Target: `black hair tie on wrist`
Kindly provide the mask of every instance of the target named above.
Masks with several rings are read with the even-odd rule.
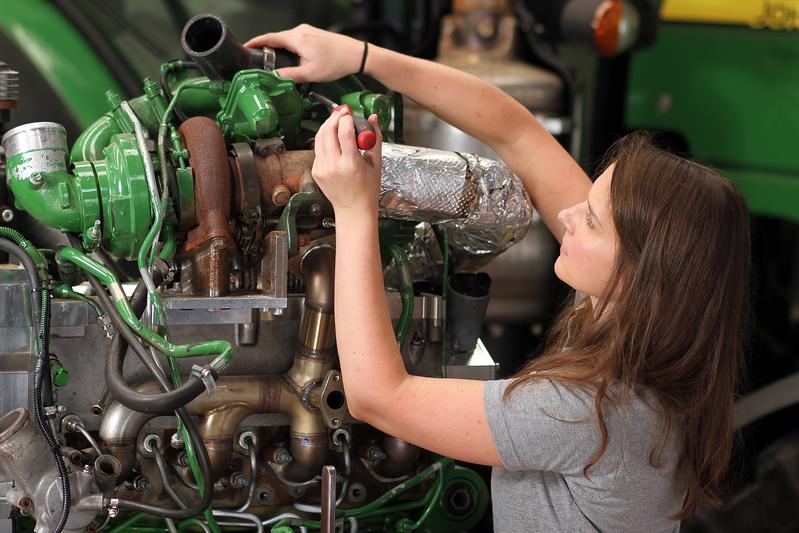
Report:
[[[368,51],[368,42],[364,40],[364,46],[362,58],[359,70],[358,70],[357,74],[360,75],[364,73],[364,71],[367,59]]]

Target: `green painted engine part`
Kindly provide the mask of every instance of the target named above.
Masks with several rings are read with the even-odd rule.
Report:
[[[226,96],[221,102],[221,109],[217,116],[217,121],[225,139],[229,141],[252,142],[260,138],[283,137],[286,145],[292,145],[299,131],[302,114],[309,106],[308,102],[297,93],[293,81],[262,70],[245,70],[237,73],[226,87]]]
[[[22,209],[41,222],[62,231],[82,234],[84,245],[91,249],[100,244],[116,256],[133,257],[152,222],[143,160],[133,134],[116,134],[102,152],[106,159],[91,161],[80,161],[75,164],[75,175],[67,171],[65,151],[56,149],[40,150],[35,148],[12,156],[7,163],[9,185],[14,194],[17,208]],[[27,165],[44,158],[48,161],[47,171],[29,173]]]

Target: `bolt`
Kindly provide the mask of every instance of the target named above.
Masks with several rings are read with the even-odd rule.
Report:
[[[387,455],[380,447],[373,445],[368,448],[367,453],[367,459],[371,461],[378,461],[386,459]]]
[[[277,206],[283,206],[287,203],[291,196],[291,191],[284,185],[277,185],[272,192],[271,199],[273,203]]]
[[[184,467],[188,467],[189,465],[189,461],[186,453],[185,452],[181,452],[178,456],[177,458],[177,462],[179,466]]]
[[[333,379],[333,380],[337,382],[340,381],[341,377],[340,374],[334,374]]]
[[[114,507],[110,507],[108,510],[108,516],[111,518],[115,518],[118,516],[119,512],[118,508]]]
[[[244,474],[240,472],[235,472],[231,477],[231,486],[238,488],[249,486],[250,480]]]
[[[37,188],[41,186],[43,183],[43,177],[41,173],[37,172],[37,173],[32,174],[29,179],[32,186]]]
[[[33,504],[32,500],[28,497],[22,497],[18,502],[18,507],[21,509],[26,511],[32,509],[33,505]]]
[[[288,464],[292,462],[293,458],[289,452],[284,448],[279,448],[274,452],[273,457],[274,461],[279,464]]]
[[[310,213],[315,216],[319,215],[320,214],[322,209],[320,204],[315,204],[310,205]]]
[[[332,421],[331,420],[333,426],[338,426],[339,424],[339,419],[335,418],[333,418]]]
[[[3,222],[9,223],[13,221],[14,219],[14,212],[9,208],[4,208],[0,213],[0,217],[2,218]]]
[[[94,523],[90,523],[86,528],[86,532],[89,533],[96,533],[97,529],[97,525]]]
[[[142,475],[138,475],[133,481],[133,489],[139,492],[144,492],[150,489],[152,485],[149,479]]]
[[[335,221],[333,218],[329,217],[325,217],[322,221],[322,227],[328,229],[335,228]]]

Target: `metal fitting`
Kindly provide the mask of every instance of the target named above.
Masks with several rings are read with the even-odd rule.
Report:
[[[386,453],[380,447],[376,445],[371,445],[367,450],[367,459],[371,461],[378,461],[386,459],[387,457]]]
[[[182,467],[186,467],[190,466],[190,463],[187,455],[185,452],[181,452],[178,456],[177,458],[177,462],[178,466]]]
[[[0,209],[0,217],[4,223],[11,223],[14,219],[14,213],[12,209],[8,207],[3,207],[5,208]]]
[[[30,184],[35,188],[38,188],[42,186],[44,181],[43,178],[42,174],[39,172],[38,172],[31,174],[31,175],[29,179]]]
[[[247,430],[240,433],[238,439],[238,443],[240,447],[248,451],[250,447],[256,445],[256,437],[253,431]]]
[[[293,458],[289,451],[284,448],[279,448],[275,450],[273,455],[273,459],[275,463],[283,465],[291,463],[293,460]]]
[[[231,486],[238,488],[249,486],[250,482],[247,476],[246,476],[241,472],[235,472],[231,477]]]
[[[156,434],[152,433],[147,435],[142,439],[141,444],[139,451],[140,454],[145,457],[152,458],[156,452],[156,448],[160,449],[162,442],[160,436]]]
[[[152,485],[149,479],[142,475],[138,475],[133,481],[133,489],[139,492],[144,492],[150,489]]]
[[[287,186],[283,185],[277,185],[272,192],[271,198],[272,202],[277,206],[283,206],[287,203],[291,196],[291,192]]]

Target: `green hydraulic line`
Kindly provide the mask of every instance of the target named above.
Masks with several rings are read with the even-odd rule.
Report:
[[[409,533],[421,527],[427,519],[441,496],[444,484],[444,478],[443,473],[439,473],[434,490],[430,493],[428,493],[430,496],[425,508],[418,520],[414,522],[407,518],[403,518],[395,524],[395,528],[399,531],[405,533]]]
[[[90,258],[85,254],[72,247],[63,247],[56,254],[57,259],[71,263],[93,275],[108,286],[116,307],[123,319],[129,326],[133,332],[169,357],[178,358],[213,355],[219,354],[209,365],[219,374],[229,365],[232,358],[232,348],[229,342],[220,340],[194,344],[176,345],[166,340],[142,324],[133,311],[121,286],[112,272],[106,267]]]
[[[121,524],[108,531],[108,533],[124,533],[131,530],[129,528],[143,519],[148,515],[142,512],[137,512]]]
[[[193,525],[199,527],[202,529],[207,525],[200,520],[196,518],[191,518],[180,521],[177,525],[178,532],[185,531],[188,527]]]
[[[416,523],[409,523],[414,528],[402,531],[411,531],[418,528],[429,515],[442,489],[443,481],[443,470],[454,462],[452,458],[442,457],[435,463],[431,465],[415,476],[397,485],[369,504],[356,508],[339,510],[336,518],[368,518],[385,514],[389,514],[403,510],[426,506],[422,516]],[[421,499],[413,502],[407,502],[396,506],[384,507],[390,500],[423,482],[426,478],[438,473],[439,479],[434,490]],[[272,533],[277,533],[290,530],[284,529],[292,525],[299,525],[310,528],[320,529],[320,522],[311,520],[283,519],[272,527]],[[407,524],[400,527],[409,527]]]
[[[368,515],[385,505],[389,501],[398,495],[420,484],[426,479],[437,472],[443,476],[443,469],[454,462],[452,458],[442,457],[439,460],[423,470],[415,476],[397,485],[372,502],[356,509],[347,509],[341,511],[341,516],[345,518],[352,517],[363,517]]]
[[[166,151],[165,147],[167,130],[169,125],[169,118],[179,98],[184,91],[191,89],[206,89],[210,83],[207,78],[191,79],[179,86],[161,118],[158,134],[158,140],[157,144],[159,161],[161,166],[162,184],[162,190],[165,194],[167,190],[165,175],[166,157]],[[163,215],[168,199],[165,195],[160,201],[160,209],[156,210],[153,223],[139,250],[137,258],[137,266],[140,271],[152,268],[155,256],[150,256],[148,261],[148,252],[155,249],[153,245],[156,241],[160,232],[164,219]],[[155,315],[164,314],[158,294],[148,284],[148,294]]]
[[[165,224],[163,231],[163,244],[159,254],[160,258],[167,261],[172,259],[174,256],[177,248],[177,244],[175,234],[175,227],[171,224]]]
[[[398,344],[401,350],[412,322],[414,306],[414,294],[412,280],[408,265],[408,259],[407,255],[401,247],[397,245],[391,245],[389,249],[399,273],[399,278],[401,285],[401,298],[403,306],[402,311],[395,328],[395,333]]]
[[[75,291],[66,283],[61,283],[53,286],[53,291],[54,295],[60,298],[77,300],[88,304],[94,311],[98,317],[103,317],[105,313],[98,303],[91,298]]]

